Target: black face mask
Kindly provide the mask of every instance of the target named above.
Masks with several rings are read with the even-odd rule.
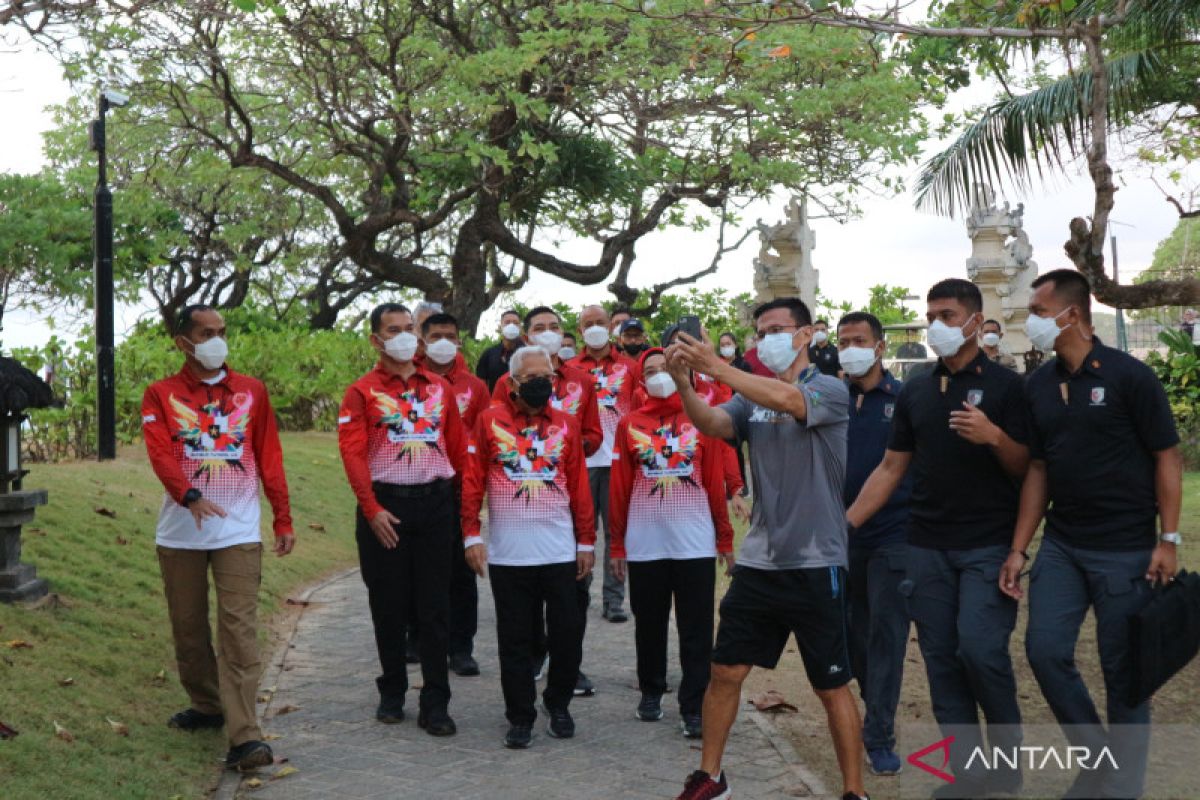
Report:
[[[639,355],[647,349],[648,349],[648,345],[644,344],[634,344],[626,345],[622,348],[624,353],[629,356],[634,357]]]
[[[553,383],[549,377],[539,376],[530,379],[520,384],[517,393],[521,400],[533,409],[542,409],[548,402],[553,393]]]

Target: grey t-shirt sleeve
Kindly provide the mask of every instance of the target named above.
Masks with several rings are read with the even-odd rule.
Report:
[[[740,394],[735,394],[732,399],[717,407],[729,414],[732,421],[734,430],[734,438],[730,441],[736,446],[748,440],[748,423],[754,405],[748,401]]]
[[[842,422],[848,420],[849,396],[848,388],[842,380],[826,375],[820,374],[807,381],[801,382],[798,386],[804,394],[807,408],[806,425],[810,429]]]

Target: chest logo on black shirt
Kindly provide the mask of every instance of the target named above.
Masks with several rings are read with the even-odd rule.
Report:
[[[396,460],[411,459],[414,454],[427,447],[439,452],[438,442],[441,423],[445,412],[442,386],[434,384],[429,386],[425,398],[421,399],[416,389],[407,390],[396,397],[371,389],[380,417],[377,426],[386,428],[389,442],[402,445]]]
[[[168,400],[175,415],[174,419],[176,430],[172,438],[183,442],[185,455],[188,459],[200,461],[200,465],[192,475],[193,479],[203,475],[206,479],[211,480],[228,466],[244,470],[241,460],[254,397],[250,392],[239,392],[232,395],[226,402],[212,401],[193,409],[172,394]]]
[[[894,415],[895,403],[886,403],[883,408],[884,418],[888,420],[892,419]]]
[[[558,469],[563,453],[567,430],[555,425],[549,426],[543,434],[535,427],[529,427],[516,432],[507,430],[494,420],[492,426],[496,451],[495,461],[501,465],[507,478],[518,485],[512,499],[524,496],[528,501],[545,489],[562,492],[554,482],[559,473]]]
[[[1105,406],[1105,387],[1093,387],[1090,392],[1090,406]]]
[[[969,405],[978,407],[983,402],[984,392],[982,389],[972,389],[967,392],[967,401]]]
[[[682,423],[677,430],[673,425],[665,425],[651,432],[641,431],[630,425],[629,433],[643,476],[654,481],[650,496],[657,494],[664,498],[680,481],[692,486],[697,486],[693,478],[695,457],[699,439],[697,430],[690,423]]]

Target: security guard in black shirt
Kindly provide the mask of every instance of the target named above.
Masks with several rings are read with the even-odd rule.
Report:
[[[1000,575],[1001,589],[1013,598],[1021,598],[1020,577],[1030,542],[1045,515],[1045,533],[1032,570],[1026,652],[1041,690],[1072,745],[1091,747],[1093,753],[1108,745],[1120,769],[1082,770],[1066,797],[1136,797],[1142,794],[1149,739],[1150,703],[1128,706],[1125,700],[1132,667],[1128,621],[1151,600],[1151,584],[1174,580],[1182,493],[1182,464],[1173,417],[1161,382],[1142,361],[1100,343],[1091,326],[1089,283],[1078,271],[1063,269],[1044,274],[1034,281],[1026,332],[1034,346],[1057,354],[1030,376],[1026,385],[1031,415],[1031,464],[1023,485],[1020,511],[1009,556]],[[1079,632],[1089,606],[1096,615],[1096,635],[1106,693],[1108,730],[1104,727],[1073,657]]]
[[[1010,548],[1007,529],[1016,523],[1019,486],[1028,464],[1027,412],[1020,376],[990,360],[980,349],[977,334],[984,319],[980,290],[968,280],[948,279],[935,284],[927,294],[928,341],[940,360],[933,370],[908,380],[896,401],[889,444],[883,459],[846,513],[852,534],[882,507],[912,464],[912,482],[905,589],[927,673],[934,715],[945,736],[955,737],[948,750],[956,780],[935,792],[935,797],[978,797],[1017,790],[1023,781],[1019,769],[967,769],[972,751],[983,744],[978,710],[987,718],[989,745],[1008,752],[1021,745],[1021,718],[1008,643],[1018,615],[1016,601],[1001,592],[997,580]]]
[[[835,377],[841,377],[841,369],[837,347],[830,341],[828,320],[819,319],[814,324],[813,342],[808,349],[809,361],[823,374]]]

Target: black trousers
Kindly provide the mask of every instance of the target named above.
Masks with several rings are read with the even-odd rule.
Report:
[[[715,558],[677,559],[628,562],[630,600],[635,622],[635,634],[639,688],[645,694],[663,695],[666,685],[669,616],[674,601],[682,676],[678,692],[680,714],[700,714],[710,675],[710,663],[713,644],[715,576]]]
[[[396,527],[399,541],[395,548],[385,549],[372,532],[360,508],[357,513],[356,537],[362,577],[366,586],[382,672],[376,682],[381,696],[402,698],[408,688],[406,661],[406,627],[414,618],[419,632],[423,684],[419,700],[421,709],[445,709],[450,697],[447,663],[448,586],[451,574],[451,539],[456,533],[453,491],[449,480],[423,486],[429,493],[419,496],[420,488],[375,484],[376,499],[402,522]],[[413,604],[414,593],[420,601]]]
[[[513,725],[532,725],[536,717],[535,663],[532,657],[539,613],[544,605],[547,628],[547,644],[550,660],[543,700],[549,708],[566,708],[571,701],[582,655],[582,618],[577,599],[576,562],[531,566],[511,566],[489,565],[489,574],[495,605],[501,683],[506,707],[506,718]]]
[[[473,656],[473,642],[478,626],[478,599],[477,576],[466,563],[462,539],[458,507],[456,503],[454,514],[455,535],[451,537],[451,572],[449,590],[449,640],[448,651],[451,656]],[[419,652],[419,632],[414,618],[407,627],[408,650]],[[420,602],[414,585],[411,601],[414,608]]]

